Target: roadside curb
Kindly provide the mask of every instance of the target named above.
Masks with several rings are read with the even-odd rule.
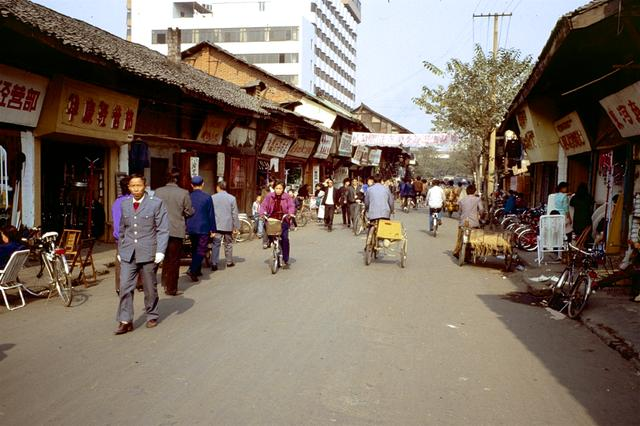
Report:
[[[640,373],[640,355],[634,348],[632,344],[616,334],[615,330],[605,325],[589,319],[580,319],[581,323],[594,334],[600,338],[607,346],[616,351],[625,359],[631,363],[633,367]]]

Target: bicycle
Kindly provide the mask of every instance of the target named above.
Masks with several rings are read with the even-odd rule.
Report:
[[[235,242],[242,242],[253,239],[254,233],[255,221],[246,214],[240,212],[239,217],[240,226],[235,236]]]
[[[357,236],[361,234],[369,225],[369,221],[367,216],[365,207],[363,203],[358,203],[359,210],[358,215],[354,218],[353,229],[354,235]]]
[[[376,256],[377,258],[377,253],[376,249],[377,243],[377,236],[378,220],[375,220],[369,224],[369,226],[364,249],[364,259],[365,265],[369,265]]]
[[[296,212],[295,219],[298,227],[304,227],[309,221],[312,215],[310,207],[310,202],[307,198],[303,202],[301,207]]]
[[[442,208],[431,208],[431,219],[430,217],[431,223],[431,227],[434,238],[437,236],[437,230],[440,223],[439,214],[442,210]]]
[[[65,307],[69,307],[73,299],[73,289],[69,273],[69,267],[65,255],[65,250],[56,246],[56,241],[58,237],[58,232],[48,232],[39,237],[40,230],[36,228],[30,238],[25,241],[31,252],[39,258],[40,262],[40,268],[36,276],[37,279],[41,279],[46,271],[48,276],[47,285],[48,289],[39,292],[35,292],[25,286],[23,287],[27,293],[37,297],[43,296],[45,292],[48,292],[47,300],[57,291]]]
[[[593,281],[598,277],[594,267],[601,252],[585,251],[569,243],[569,248],[574,252],[570,259],[569,263],[562,273],[557,282],[551,286],[551,295],[547,301],[547,306],[553,307],[561,303],[562,307],[558,310],[561,312],[565,309],[569,318],[577,318],[586,306],[589,297],[592,292]]]
[[[270,264],[271,274],[277,274],[278,270],[284,263],[282,255],[281,239],[282,231],[282,223],[289,218],[289,215],[284,215],[282,220],[271,218],[265,218],[265,231],[269,237],[269,240],[272,246],[272,257]]]

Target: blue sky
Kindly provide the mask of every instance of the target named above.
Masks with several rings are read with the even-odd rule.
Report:
[[[474,43],[478,43],[486,50],[491,50],[493,21],[486,18],[472,18],[473,14],[512,13],[512,17],[502,18],[500,22],[500,47],[518,48],[525,55],[532,55],[535,60],[542,49],[558,19],[564,14],[586,4],[589,0],[361,0],[363,7],[358,39],[357,80],[356,94],[358,103],[363,102],[377,111],[416,133],[427,133],[431,127],[429,117],[413,104],[411,99],[420,95],[422,85],[433,86],[446,83],[422,69],[424,59],[442,68],[451,57],[467,60],[471,57]],[[59,12],[82,20],[122,37],[126,34],[126,0],[36,0],[35,2],[51,8]]]

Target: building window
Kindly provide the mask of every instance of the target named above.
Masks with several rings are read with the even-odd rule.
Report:
[[[239,58],[251,64],[263,64],[286,63],[298,63],[299,57],[298,53],[265,53],[261,54],[240,54],[234,55]]]
[[[268,33],[269,41],[298,41],[298,27],[273,27],[268,29]]]
[[[166,35],[167,31],[165,30],[153,30],[152,33],[152,44],[166,44]]]
[[[248,28],[246,31],[246,41],[249,42],[262,42],[266,40],[266,33],[265,28]]]

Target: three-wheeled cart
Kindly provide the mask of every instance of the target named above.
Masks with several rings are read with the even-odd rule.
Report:
[[[379,219],[372,222],[369,227],[366,239],[364,254],[365,265],[369,265],[374,259],[378,257],[378,253],[383,252],[389,254],[399,253],[400,258],[400,265],[403,269],[406,265],[407,255],[407,237],[405,228],[400,221],[395,221],[383,219]]]
[[[463,225],[458,228],[458,233],[456,246],[453,251],[453,255],[458,257],[458,263],[460,267],[466,262],[476,263],[479,260],[486,261],[487,257],[493,256],[498,257],[504,256],[504,265],[507,272],[513,269],[517,256],[514,250],[514,236],[512,232],[508,231],[491,231],[486,229],[474,228]]]

